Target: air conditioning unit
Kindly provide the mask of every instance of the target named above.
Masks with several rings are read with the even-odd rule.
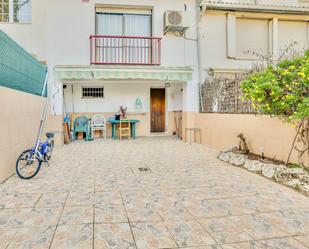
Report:
[[[182,35],[189,29],[188,23],[183,12],[179,11],[166,11],[164,14],[164,34],[170,32]]]

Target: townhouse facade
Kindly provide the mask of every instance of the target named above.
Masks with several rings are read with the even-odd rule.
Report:
[[[155,132],[172,134],[175,129],[175,112],[182,112],[182,129],[195,126],[195,116],[199,111],[199,84],[209,77],[220,75],[230,76],[238,72],[250,68],[256,59],[248,51],[264,54],[270,54],[276,59],[285,47],[297,41],[297,49],[308,48],[309,38],[309,0],[206,0],[202,1],[190,0],[117,0],[113,1],[101,0],[22,0],[18,1],[8,0],[0,0],[0,28],[41,61],[45,61],[49,69],[49,91],[53,93],[52,111],[55,131],[62,135],[62,122],[64,115],[70,114],[73,118],[80,115],[90,116],[95,113],[103,113],[106,117],[111,116],[122,106],[127,107],[129,116],[141,121],[138,127],[138,134],[145,137]]]

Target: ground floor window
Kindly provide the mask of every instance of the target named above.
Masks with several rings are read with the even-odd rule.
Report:
[[[82,87],[82,98],[104,98],[104,87]]]
[[[13,23],[31,23],[31,0],[0,0],[0,22]]]

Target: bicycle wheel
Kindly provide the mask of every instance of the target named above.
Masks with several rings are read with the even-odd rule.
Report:
[[[19,177],[23,179],[30,179],[38,174],[39,171],[41,166],[42,161],[35,155],[33,155],[32,150],[25,150],[18,158],[16,164],[16,172]]]
[[[54,141],[52,141],[50,142],[45,155],[44,158],[45,161],[49,161],[51,157],[53,151],[54,145]]]

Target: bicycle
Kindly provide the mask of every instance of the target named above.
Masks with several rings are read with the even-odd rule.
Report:
[[[49,161],[51,157],[53,151],[54,145],[54,134],[49,132],[45,134],[47,138],[45,142],[42,143],[39,138],[38,140],[35,147],[31,149],[29,149],[23,152],[18,158],[16,164],[16,171],[18,176],[23,179],[27,180],[32,178],[37,175],[40,170],[43,161],[44,162],[48,164],[46,165],[49,165]]]

